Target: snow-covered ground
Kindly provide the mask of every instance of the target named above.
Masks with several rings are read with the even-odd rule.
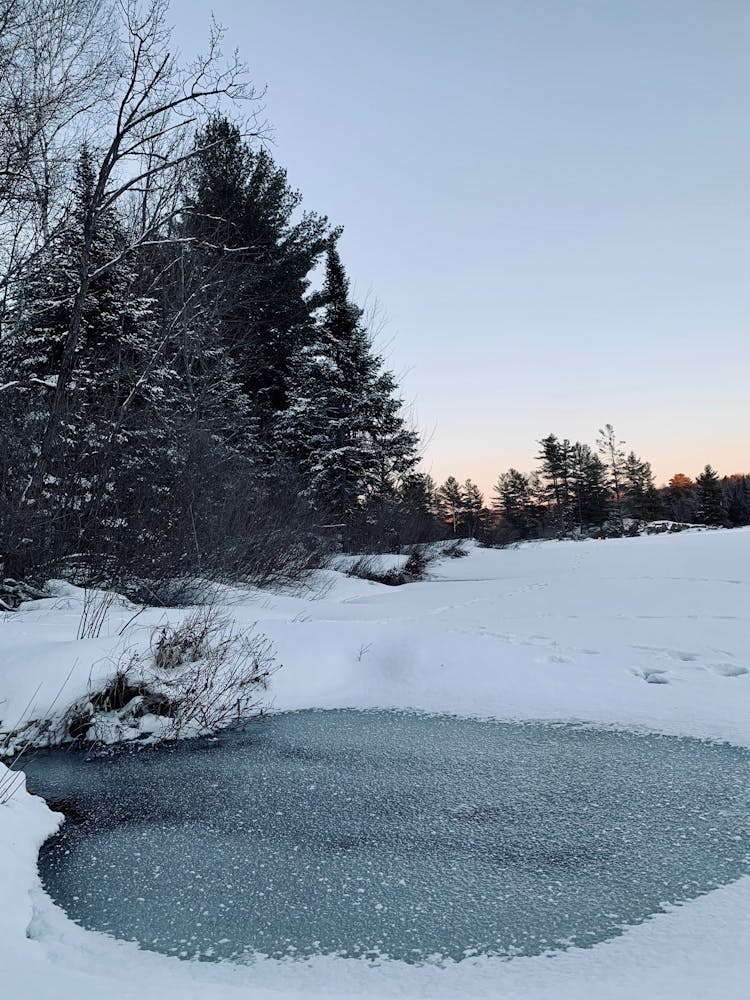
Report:
[[[319,574],[317,590],[304,595],[233,593],[228,610],[241,626],[253,623],[274,641],[282,668],[272,677],[272,707],[397,707],[510,719],[577,720],[750,744],[750,529],[601,541],[541,543],[503,551],[472,549],[468,558],[433,563],[428,580],[396,589],[330,572]],[[322,958],[303,963],[260,962],[249,968],[178,962],[76,927],[39,890],[34,853],[57,822],[40,801],[20,790],[0,811],[0,981],[7,1000],[56,1000],[60,998],[211,998],[372,997],[613,998],[745,1000],[750,980],[750,876],[654,918],[607,943],[536,958],[470,960],[443,968]],[[56,714],[109,674],[125,649],[147,649],[153,628],[163,620],[176,621],[186,612],[146,611],[119,634],[133,610],[113,607],[98,639],[77,639],[82,596],[70,590],[51,600],[27,605],[0,623],[0,716],[5,727],[23,715]]]

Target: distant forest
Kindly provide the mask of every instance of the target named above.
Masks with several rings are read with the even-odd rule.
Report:
[[[141,583],[153,600],[165,579],[198,577],[274,582],[297,579],[334,548],[383,550],[452,535],[470,535],[492,542],[599,530],[626,531],[631,521],[660,519],[732,525],[750,522],[749,477],[718,478],[708,466],[695,482],[677,476],[665,490],[655,490],[649,464],[623,452],[609,427],[596,450],[551,436],[541,441],[540,468],[530,476],[512,469],[500,477],[492,512],[475,486],[450,479],[438,488],[419,470],[419,437],[406,415],[396,381],[379,356],[365,312],[352,296],[340,248],[341,227],[307,207],[271,154],[260,101],[238,56],[223,57],[219,29],[209,29],[204,55],[188,63],[173,54],[166,1],[0,0],[0,552],[3,574],[39,580],[57,574],[83,582]]]
[[[596,536],[615,536],[643,531],[677,530],[686,523],[729,528],[750,524],[750,475],[740,473],[722,477],[708,464],[694,480],[682,473],[675,474],[666,486],[657,487],[650,464],[626,449],[609,423],[599,433],[595,449],[587,444],[561,439],[552,434],[539,441],[538,467],[529,475],[512,468],[499,476],[490,506],[471,479],[462,484],[451,476],[439,488],[430,480],[426,486],[433,513],[458,536],[479,538],[490,544],[537,538]]]

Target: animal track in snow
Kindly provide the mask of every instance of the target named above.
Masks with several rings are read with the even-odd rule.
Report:
[[[660,669],[649,668],[639,669],[635,668],[631,670],[633,675],[642,679],[650,684],[658,684],[662,685],[671,683],[667,671]]]
[[[738,677],[750,673],[748,668],[739,664],[725,663],[715,663],[708,666],[717,674],[724,677]]]
[[[652,654],[656,654],[661,657],[686,663],[692,663],[698,661],[700,658],[699,654],[687,651],[677,650],[666,648],[643,646],[633,646],[634,649]]]

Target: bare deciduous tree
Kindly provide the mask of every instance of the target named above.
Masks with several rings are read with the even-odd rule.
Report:
[[[96,131],[99,108],[113,96],[118,74],[118,33],[110,0],[57,0],[53,5],[43,0],[0,0],[0,293],[0,322],[15,280],[30,257],[41,250],[65,220],[69,201],[69,176],[79,145]]]
[[[257,96],[236,53],[225,61],[221,51],[222,30],[212,22],[207,53],[184,68],[170,48],[171,35],[167,20],[168,0],[151,0],[145,7],[136,0],[127,0],[120,5],[124,38],[124,50],[113,95],[99,111],[101,124],[96,138],[99,152],[92,196],[84,212],[78,283],[40,450],[25,492],[26,499],[33,500],[49,468],[64,411],[66,391],[72,375],[81,329],[84,304],[92,281],[117,265],[122,257],[155,240],[164,240],[169,223],[178,215],[181,168],[202,150],[189,142],[195,126],[225,102],[254,101]],[[92,249],[102,215],[128,198],[136,198],[140,204],[128,247],[119,255],[103,263],[92,263]]]

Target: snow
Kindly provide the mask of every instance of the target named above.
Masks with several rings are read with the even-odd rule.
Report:
[[[500,551],[472,548],[467,558],[431,564],[427,581],[396,588],[348,577],[332,570],[318,574],[315,590],[302,594],[247,592],[227,593],[228,609],[240,626],[254,624],[272,639],[283,667],[271,680],[275,710],[310,707],[396,707],[506,719],[557,719],[723,740],[750,747],[750,529],[597,541],[537,543]],[[475,997],[576,1000],[587,994],[607,999],[745,998],[750,977],[750,876],[716,890],[592,948],[508,961],[477,958],[456,965],[413,967],[391,962],[370,966],[352,960],[316,959],[303,963],[262,961],[250,967],[196,964],[138,951],[135,945],[79,929],[40,891],[35,870],[36,851],[57,821],[40,801],[20,790],[0,811],[0,968],[8,1000],[54,1000],[63,996],[131,998],[252,997]],[[162,621],[178,622],[187,612],[148,609],[118,635],[134,610],[121,604],[110,609],[100,638],[76,639],[83,595],[61,587],[56,598],[26,605],[0,623],[0,712],[4,728],[24,715],[59,712],[107,676],[125,649],[147,649],[152,628]]]

